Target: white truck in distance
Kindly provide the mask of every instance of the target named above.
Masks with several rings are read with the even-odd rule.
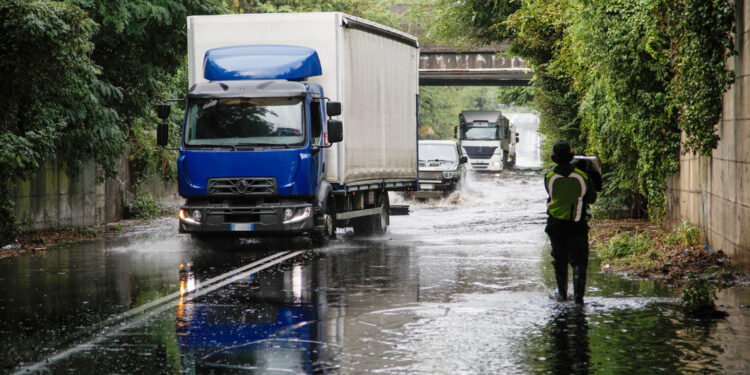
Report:
[[[459,114],[460,125],[454,128],[454,137],[459,138],[463,154],[468,157],[468,165],[470,170],[481,171],[499,172],[506,168],[514,167],[516,160],[516,144],[519,140],[514,125],[499,111],[489,111],[467,110]]]

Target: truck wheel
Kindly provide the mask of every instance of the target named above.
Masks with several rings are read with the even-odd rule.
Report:
[[[386,233],[389,223],[389,201],[387,192],[382,192],[380,195],[380,205],[381,211],[379,215],[375,215],[371,217],[372,233],[377,235],[381,235]]]
[[[334,220],[335,214],[335,204],[331,202],[330,198],[327,204],[326,213],[324,213],[322,218],[323,220],[324,228],[318,231],[314,231],[310,233],[310,237],[313,245],[318,246],[323,246],[327,244],[329,240],[335,238],[335,224]]]

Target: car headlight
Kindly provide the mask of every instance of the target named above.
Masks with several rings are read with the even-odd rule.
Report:
[[[455,176],[455,172],[443,172],[443,178],[448,179],[450,179],[454,177]]]
[[[307,219],[311,216],[312,210],[311,206],[305,206],[307,207],[302,207],[294,209],[290,208],[287,208],[284,213],[284,219],[283,224],[292,224],[301,222]],[[287,218],[289,212],[291,212],[291,217]]]

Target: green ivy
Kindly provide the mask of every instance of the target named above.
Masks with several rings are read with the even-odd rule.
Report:
[[[734,49],[733,34],[735,9],[731,2],[724,0],[685,0],[681,1],[665,1],[667,8],[663,16],[665,21],[665,30],[671,39],[671,55],[674,66],[674,73],[670,86],[671,105],[670,109],[677,115],[680,129],[685,133],[684,151],[708,155],[716,147],[719,140],[717,126],[721,118],[722,108],[722,97],[734,80],[734,73],[727,69],[727,58],[735,53]]]

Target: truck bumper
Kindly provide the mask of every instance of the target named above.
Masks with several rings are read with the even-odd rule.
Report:
[[[272,203],[255,206],[250,206],[219,204],[185,204],[180,210],[179,233],[234,233],[246,236],[259,236],[276,233],[289,233],[296,234],[308,232],[315,229],[312,204],[306,203]],[[292,210],[292,217],[285,221],[285,214],[288,210]]]
[[[438,192],[454,190],[455,188],[455,182],[451,179],[449,180],[421,180],[420,183],[419,191],[436,191]]]
[[[494,155],[489,159],[469,159],[468,163],[467,163],[471,170],[478,171],[487,171],[498,172],[503,170],[504,164],[501,155]]]

